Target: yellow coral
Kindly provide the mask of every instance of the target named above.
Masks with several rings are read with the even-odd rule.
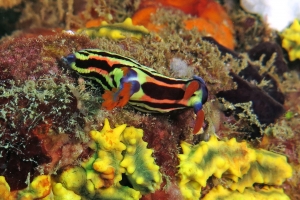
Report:
[[[263,150],[255,150],[248,147],[247,146],[246,142],[239,143],[234,139],[225,142],[223,141],[218,141],[216,137],[212,136],[208,142],[201,142],[200,144],[193,146],[183,141],[181,145],[183,150],[183,154],[178,155],[180,162],[178,174],[180,179],[179,186],[182,193],[185,199],[192,199],[199,198],[200,196],[201,187],[205,187],[208,178],[212,175],[218,178],[224,177],[234,182],[231,186],[232,190],[238,190],[242,193],[246,187],[251,187],[255,183],[261,183],[273,185],[280,185],[287,178],[292,177],[292,168],[287,162],[284,156],[273,153]]]
[[[71,167],[64,170],[59,177],[59,181],[66,189],[74,191],[79,191],[86,185],[87,179],[86,172],[82,167],[76,166],[75,167]]]
[[[119,166],[119,164],[123,158],[122,151],[126,149],[126,147],[120,140],[120,136],[125,129],[126,128],[126,124],[121,125],[113,129],[112,130],[107,119],[105,119],[104,127],[100,132],[96,131],[91,131],[90,134],[91,138],[96,142],[97,146],[98,154],[96,158],[93,163],[93,169],[100,173],[101,178],[108,181],[110,180],[113,182],[109,182],[110,185],[118,183],[122,178],[121,174],[125,172],[125,169]],[[102,187],[103,185],[99,186]]]
[[[141,193],[146,193],[153,192],[160,187],[162,180],[159,168],[155,163],[152,156],[153,150],[147,149],[147,143],[142,140],[143,134],[143,130],[132,127],[126,128],[126,124],[120,125],[112,130],[107,119],[105,119],[104,126],[101,131],[91,131],[90,136],[94,142],[90,147],[96,151],[90,158],[83,162],[81,166],[75,166],[66,168],[58,175],[52,178],[48,175],[43,175],[37,176],[27,188],[17,192],[17,198],[23,200],[30,199],[48,199],[63,200],[98,199],[109,200],[113,199],[124,200],[137,200],[141,198]],[[11,200],[16,199],[15,193],[11,193],[9,186],[5,180],[5,178],[0,176],[0,200]],[[133,184],[133,188],[121,185],[120,182],[125,171],[129,181]]]
[[[285,179],[292,176],[292,170],[291,166],[287,162],[286,157],[275,153],[261,149],[259,150],[255,150],[256,154],[256,162],[249,163],[251,166],[248,172],[244,176],[240,178],[238,182],[234,183],[230,186],[231,189],[236,190],[243,192],[246,187],[251,187],[255,183],[262,183],[272,185],[281,185]]]
[[[118,184],[113,187],[106,188],[97,190],[95,197],[95,199],[108,200],[137,200],[141,198],[141,196],[140,192],[128,187],[122,186],[119,184]]]
[[[128,37],[135,39],[140,39],[145,35],[149,34],[149,31],[143,26],[137,26],[132,24],[132,20],[131,18],[127,18],[124,22],[120,23],[108,24],[108,23],[104,21],[99,27],[95,27],[83,29],[79,29],[76,33],[83,33],[88,35],[88,36],[93,38],[98,37],[107,37],[114,40],[119,40]]]
[[[13,192],[10,192],[10,188],[8,184],[3,176],[0,176],[0,200],[15,200],[13,199],[24,200],[41,199],[46,200],[51,198],[49,198],[51,190],[51,179],[49,175],[40,175],[36,177],[35,177],[33,181],[28,185],[28,187],[22,190],[17,191]]]
[[[287,50],[287,51],[289,55],[289,59],[292,61],[297,60],[295,59],[300,59],[300,24],[299,20],[295,19],[291,26],[283,31],[281,35],[282,39],[282,47]]]
[[[45,200],[50,199],[49,195],[51,191],[51,179],[49,175],[40,175],[36,177],[35,177],[33,181],[30,183],[28,187],[22,190],[16,192],[10,192],[10,188],[8,184],[3,176],[0,176],[0,200],[12,200],[16,199],[20,200],[24,200],[41,199]]]
[[[18,199],[23,200],[28,200],[47,197],[50,193],[51,189],[51,179],[49,175],[40,175],[34,178],[34,179],[27,188],[18,192]]]
[[[10,200],[14,199],[10,194],[10,188],[7,182],[6,181],[4,176],[0,176],[0,191],[1,197],[0,195],[0,200]]]
[[[224,200],[230,199],[231,200],[242,200],[240,199],[247,200],[259,200],[257,199],[264,200],[289,200],[289,198],[285,193],[284,195],[283,189],[279,189],[270,187],[265,187],[261,190],[257,191],[251,188],[247,189],[242,193],[241,193],[237,191],[233,191],[226,189],[219,185],[218,186],[214,188],[207,194],[205,196],[202,200],[209,200],[213,199]]]
[[[87,182],[86,190],[90,198],[109,199],[138,199],[141,197],[141,193],[146,193],[153,192],[160,187],[162,180],[161,175],[159,172],[159,167],[156,165],[152,156],[153,150],[147,149],[147,143],[142,140],[143,134],[143,130],[132,127],[126,128],[126,124],[120,125],[113,129],[112,130],[107,119],[105,119],[104,126],[101,131],[91,131],[90,136],[94,142],[91,147],[95,150],[95,154],[89,159],[82,163],[82,167],[86,170]],[[128,179],[134,188],[123,186],[119,183],[122,179],[122,175],[125,171]]]
[[[212,175],[216,176],[217,178],[221,178],[222,174],[226,171],[231,172],[231,177],[236,180],[238,176],[239,177],[246,173],[250,167],[248,164],[249,163],[255,160],[255,154],[254,150],[248,149],[245,142],[241,143],[237,143],[235,139],[232,139],[226,142],[218,141],[216,137],[212,136],[209,142],[201,142],[200,144],[193,146],[183,141],[181,144],[184,153],[177,156],[180,158],[179,173],[180,181],[179,186],[182,192],[183,196],[187,199],[192,199],[195,197],[200,197],[200,193],[201,187],[205,187],[208,178]]]
[[[54,199],[57,200],[81,200],[81,197],[73,192],[73,191],[67,189],[60,183],[55,183],[54,181],[53,186],[53,187],[52,191],[53,189]]]
[[[147,143],[142,140],[143,134],[143,129],[137,129],[133,127],[129,127],[124,130],[122,140],[126,146],[126,148],[123,161],[119,164],[126,169],[127,176],[134,188],[144,193],[154,192],[157,188],[158,190],[162,181],[161,176],[159,172],[159,167],[155,163],[154,159],[152,156],[153,150],[147,148]]]

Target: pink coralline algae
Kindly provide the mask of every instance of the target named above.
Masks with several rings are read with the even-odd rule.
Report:
[[[67,86],[68,79],[59,65],[59,61],[62,56],[70,52],[70,48],[94,47],[86,37],[73,36],[66,34],[59,34],[50,36],[41,36],[33,38],[20,37],[13,39],[2,41],[0,48],[0,156],[0,174],[5,177],[12,190],[18,190],[26,187],[26,181],[29,176],[30,180],[42,171],[46,173],[50,173],[58,162],[62,155],[63,145],[70,149],[74,148],[81,149],[74,138],[74,134],[76,127],[83,127],[83,119],[80,118],[80,113],[77,108],[77,101]],[[58,147],[55,143],[62,145]]]

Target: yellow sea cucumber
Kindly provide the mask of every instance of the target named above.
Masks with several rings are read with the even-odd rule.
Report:
[[[228,185],[232,192],[236,190],[243,194],[245,188],[252,188],[254,183],[260,183],[270,185],[281,185],[283,181],[292,176],[292,168],[287,162],[286,157],[281,155],[264,150],[256,150],[249,147],[246,142],[237,143],[235,138],[228,141],[218,141],[216,137],[212,136],[208,142],[202,142],[199,144],[193,146],[185,142],[181,143],[183,154],[178,155],[180,161],[178,174],[180,179],[179,184],[180,189],[185,199],[196,199],[200,198],[201,188],[206,186],[208,178],[213,175],[217,178],[221,178],[224,174],[224,180],[228,179]]]
[[[295,19],[291,26],[283,31],[281,35],[282,39],[282,47],[288,51],[290,61],[295,61],[296,59],[300,59],[300,21],[297,19]]]

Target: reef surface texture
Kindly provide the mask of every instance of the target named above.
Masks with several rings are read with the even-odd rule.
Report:
[[[276,30],[267,24],[261,16],[246,8],[246,1],[241,1],[243,7],[236,1],[194,0],[183,1],[177,0],[137,0],[35,1],[2,1],[0,3],[1,28],[0,51],[0,200],[28,199],[79,200],[100,199],[133,200],[262,199],[300,199],[300,88],[300,27],[299,19]],[[179,100],[170,91],[178,92],[177,80],[193,80],[194,75],[203,79],[198,79],[208,90],[207,102],[200,107],[201,115],[195,115],[193,108],[175,109]],[[102,98],[110,94],[112,98],[106,105],[121,97],[129,97],[133,94],[126,82],[133,67],[146,66],[147,79],[143,80],[149,95],[143,95],[135,107],[125,103],[111,110],[106,110]],[[86,68],[92,73],[79,75],[69,65],[70,55],[83,49],[100,49],[102,53],[91,56],[83,55],[74,65]],[[182,101],[195,97],[194,92],[199,90],[200,85],[192,82],[179,89]],[[112,66],[122,72],[122,77],[106,77],[105,81],[99,74],[109,72]],[[200,134],[192,134],[195,126],[200,130]],[[165,97],[153,103],[160,95]],[[144,112],[150,107],[153,112]]]

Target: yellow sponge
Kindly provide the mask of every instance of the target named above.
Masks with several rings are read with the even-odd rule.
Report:
[[[287,50],[287,51],[289,55],[289,59],[292,61],[297,60],[295,59],[300,59],[300,23],[298,19],[295,19],[291,26],[283,31],[281,35],[282,39],[282,47]]]
[[[233,191],[226,189],[219,185],[218,186],[214,188],[207,194],[205,196],[202,200],[212,200],[216,199],[221,200],[229,200],[227,199],[234,200],[289,200],[289,198],[285,193],[284,195],[283,189],[279,189],[270,187],[265,187],[262,189],[258,191],[256,191],[252,188],[247,189],[242,193],[241,193],[237,191]]]
[[[60,175],[58,179],[59,181],[66,189],[79,192],[86,184],[87,180],[86,172],[83,167],[76,166],[75,167],[71,167],[64,170]]]
[[[105,119],[104,126],[101,131],[91,131],[90,136],[94,142],[91,146],[96,152],[87,160],[80,165],[86,170],[86,177],[87,185],[85,188],[86,193],[88,193],[89,198],[110,199],[139,199],[141,194],[153,192],[157,189],[159,189],[162,179],[159,169],[152,156],[153,150],[147,148],[147,143],[142,140],[143,134],[143,130],[132,127],[126,127],[126,124],[120,125],[113,129],[112,130],[107,119]],[[126,175],[133,188],[123,186],[119,183],[122,179],[122,174]]]
[[[284,156],[264,150],[255,150],[248,147],[246,142],[239,143],[234,139],[225,142],[223,141],[218,141],[216,137],[212,136],[208,142],[201,142],[200,144],[193,146],[184,142],[181,143],[183,154],[178,155],[180,161],[178,173],[179,179],[179,187],[185,199],[196,199],[200,198],[201,191],[201,187],[205,187],[208,179],[212,175],[218,178],[222,177],[233,182],[229,187],[233,190],[237,190],[243,193],[245,188],[249,187],[251,188],[254,183],[262,183],[272,185],[281,185],[284,180],[292,176],[292,168],[287,162]]]
[[[40,199],[47,197],[49,195],[52,188],[51,185],[51,179],[49,175],[40,175],[34,178],[34,179],[28,187],[28,188],[25,189],[18,192],[18,199],[23,200]]]
[[[10,187],[6,181],[4,176],[0,176],[0,200],[11,200],[15,199],[12,195],[11,197],[10,191]]]
[[[120,186],[122,185],[118,184],[113,187],[105,188],[97,190],[96,194],[94,198],[94,199],[109,200],[115,199],[116,200],[139,200],[141,197],[142,196],[140,192],[136,190],[125,186]]]
[[[123,158],[122,151],[126,149],[126,146],[120,141],[120,136],[125,129],[126,128],[126,124],[121,125],[113,129],[112,130],[107,119],[105,119],[104,125],[103,129],[99,132],[100,131],[91,131],[90,134],[91,138],[96,142],[97,146],[97,151],[96,155],[82,165],[86,167],[86,170],[90,170],[88,177],[94,184],[98,188],[104,187],[108,187],[119,182],[122,178],[122,174],[126,170],[120,166],[120,163]],[[94,175],[97,178],[93,178]]]
[[[60,183],[53,183],[52,186],[53,184],[53,188],[52,190],[54,195],[54,199],[57,200],[81,200],[81,197],[73,192],[73,191],[67,189]]]
[[[256,162],[249,163],[251,166],[248,172],[238,180],[238,182],[232,184],[230,187],[233,190],[237,190],[243,192],[246,187],[251,187],[255,183],[261,183],[271,185],[281,185],[285,179],[292,176],[292,170],[291,166],[287,162],[286,157],[266,150],[261,149],[256,151]]]
[[[124,130],[122,137],[122,142],[126,145],[126,149],[124,153],[124,158],[120,164],[120,165],[126,169],[126,173],[129,180],[135,189],[140,191],[143,193],[147,193],[154,192],[157,188],[158,190],[162,181],[161,175],[159,171],[159,166],[156,165],[153,156],[152,158],[153,150],[147,148],[147,143],[142,140],[143,134],[143,129],[137,129],[133,127],[129,127]]]

